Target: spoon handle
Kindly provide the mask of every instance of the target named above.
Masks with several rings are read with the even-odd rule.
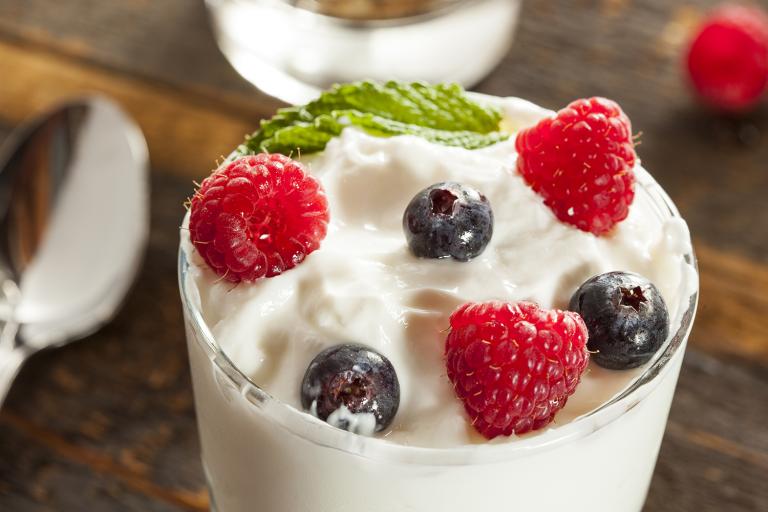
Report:
[[[1,407],[9,390],[14,380],[27,356],[27,351],[22,347],[18,347],[11,349],[0,347],[0,407]]]

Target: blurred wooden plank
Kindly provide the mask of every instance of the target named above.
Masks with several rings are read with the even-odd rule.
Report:
[[[768,488],[763,483],[768,472],[768,432],[765,428],[768,412],[762,404],[768,403],[768,376],[759,368],[725,363],[689,349],[681,374],[664,439],[644,512],[693,512],[700,511],[755,512],[768,510]]]
[[[0,42],[0,106],[0,115],[7,124],[17,123],[71,96],[91,92],[107,94],[117,100],[138,122],[148,141],[151,158],[155,168],[170,170],[195,178],[207,175],[220,155],[226,155],[243,140],[244,135],[251,132],[258,123],[258,119],[267,115],[275,108],[273,104],[261,111],[258,105],[233,104],[233,100],[225,94],[207,95],[113,72],[31,47]]]
[[[157,499],[153,496],[138,491],[111,477],[57,454],[20,431],[5,426],[4,419],[0,422],[0,450],[5,456],[0,462],[0,510],[7,512],[51,512],[56,511],[119,512],[189,512],[190,509]]]
[[[209,503],[206,489],[202,486],[195,491],[180,489],[169,489],[155,483],[139,463],[139,470],[134,463],[116,460],[97,450],[73,443],[47,428],[38,425],[21,416],[6,411],[0,418],[1,422],[12,430],[11,436],[21,437],[20,442],[26,445],[37,447],[37,451],[45,450],[51,452],[43,457],[47,460],[45,472],[36,471],[37,482],[31,486],[31,498],[44,502],[51,499],[53,491],[47,488],[54,479],[52,473],[59,473],[64,470],[55,463],[60,459],[67,461],[66,465],[77,464],[77,469],[72,473],[88,477],[92,472],[92,476],[80,485],[92,485],[93,476],[99,475],[99,479],[107,479],[123,486],[131,492],[119,491],[120,502],[133,492],[145,501],[166,506],[152,508],[198,512],[209,511]],[[79,503],[82,489],[78,489],[74,496]],[[56,489],[57,495],[62,489]],[[68,494],[65,499],[72,498]]]
[[[106,2],[97,0],[70,0],[63,2],[48,0],[1,0],[0,5],[0,39],[33,44],[37,47],[113,70],[169,84],[240,96],[248,101],[257,96],[254,89],[237,74],[220,55],[209,26],[203,0],[126,0]]]
[[[728,251],[720,250],[700,242],[696,247],[699,260],[701,280],[701,299],[692,337],[693,345],[715,355],[737,357],[747,360],[760,362],[768,367],[768,292],[768,265],[758,263]]]

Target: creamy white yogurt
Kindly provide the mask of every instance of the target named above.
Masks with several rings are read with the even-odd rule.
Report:
[[[182,248],[192,263],[188,276],[199,293],[203,318],[230,359],[258,385],[280,400],[301,410],[299,391],[302,377],[310,361],[324,348],[346,341],[370,345],[392,360],[402,388],[400,408],[392,427],[381,435],[391,442],[424,447],[445,447],[488,442],[473,432],[446,376],[442,353],[449,314],[464,301],[532,300],[547,308],[564,308],[574,290],[591,275],[613,270],[633,271],[648,277],[661,291],[669,307],[675,331],[683,308],[696,286],[695,273],[683,258],[690,250],[690,237],[683,219],[661,220],[650,197],[639,188],[628,217],[608,237],[597,237],[560,222],[517,172],[514,139],[480,150],[445,147],[411,136],[376,138],[355,129],[346,129],[341,136],[331,141],[323,153],[302,160],[325,187],[331,211],[331,226],[322,246],[297,267],[280,276],[234,287],[209,270],[182,231]],[[401,227],[403,210],[416,192],[439,181],[457,181],[477,189],[489,198],[495,217],[493,238],[483,254],[470,262],[419,259],[410,254]],[[547,430],[563,424],[600,406],[628,385],[638,372],[610,372],[591,365],[578,390]],[[496,99],[505,112],[504,125],[513,132],[552,113],[519,99]],[[635,170],[639,183],[654,186],[653,179],[638,165]],[[493,443],[514,442],[514,438],[497,438]]]
[[[233,288],[209,272],[182,232],[182,250],[191,264],[181,263],[187,333],[204,465],[218,512],[353,512],[505,510],[568,510],[574,512],[640,512],[648,488],[680,366],[690,321],[680,322],[698,285],[695,270],[683,260],[691,245],[685,223],[667,210],[657,184],[638,166],[638,194],[629,216],[609,238],[598,238],[560,223],[516,174],[513,141],[477,151],[440,147],[412,137],[378,139],[349,129],[323,153],[305,162],[325,185],[331,206],[332,226],[323,246],[298,267],[279,277]],[[592,366],[573,397],[548,428],[521,438],[498,438],[488,444],[471,430],[445,376],[442,355],[447,317],[456,305],[468,300],[535,300],[547,307],[563,307],[574,289],[592,274],[615,269],[637,271],[657,283],[669,305],[674,333],[682,324],[678,348],[651,381],[594,414],[589,414],[631,383],[639,372],[611,372]],[[395,423],[382,439],[349,434],[299,411],[299,382],[309,361],[322,349],[344,340],[371,344],[391,360],[400,378],[402,403]],[[399,225],[404,207],[417,190],[443,180],[461,181],[482,191],[491,199],[496,222],[492,241],[483,255],[470,263],[415,259],[409,254]],[[500,102],[511,132],[534,123],[549,112],[518,99],[486,99]],[[252,380],[296,410],[266,396],[239,377],[216,349],[217,342]],[[333,420],[358,423],[355,428],[366,429],[365,418],[350,417],[342,409]],[[213,331],[214,343],[202,321]]]

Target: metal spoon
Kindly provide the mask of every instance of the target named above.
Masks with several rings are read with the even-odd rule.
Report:
[[[148,160],[146,143],[136,124],[113,102],[101,97],[85,97],[60,106],[29,122],[16,131],[0,149],[0,407],[24,359],[40,349],[61,345],[89,334],[111,318],[124,298],[140,264],[148,233]]]

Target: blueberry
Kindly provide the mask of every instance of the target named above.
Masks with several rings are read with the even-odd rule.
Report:
[[[302,406],[317,417],[337,427],[357,433],[369,435],[382,430],[391,424],[399,407],[400,391],[397,375],[391,363],[387,358],[370,348],[362,345],[346,343],[328,348],[319,353],[310,364],[304,376],[301,387],[301,396]]]
[[[491,239],[493,228],[493,214],[490,204],[486,198],[476,190],[455,182],[443,182],[432,185],[416,194],[407,207],[403,217],[403,228],[410,249],[415,256],[425,258],[451,258],[461,261],[467,261],[481,254]]]
[[[637,274],[617,271],[594,276],[582,284],[570,299],[569,309],[581,315],[589,331],[588,349],[593,352],[591,359],[604,368],[617,370],[635,368],[647,362],[666,340],[669,332],[669,314],[665,303],[657,288],[647,279]]]

